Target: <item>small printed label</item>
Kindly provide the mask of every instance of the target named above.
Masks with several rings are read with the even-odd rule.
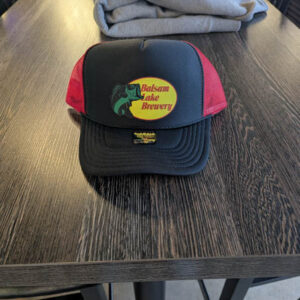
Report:
[[[154,132],[133,132],[133,143],[136,144],[154,144],[156,141],[156,133]]]
[[[157,120],[165,117],[172,112],[175,107],[177,100],[177,93],[173,85],[164,79],[153,77],[144,77],[132,81],[127,84],[115,86],[112,95],[111,102],[113,111],[120,116],[124,116],[128,118],[134,118],[147,121]]]

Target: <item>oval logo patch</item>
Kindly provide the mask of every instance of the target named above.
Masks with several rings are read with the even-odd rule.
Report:
[[[115,113],[120,116],[124,116],[130,118],[135,118],[143,120],[155,120],[163,118],[172,112],[175,107],[177,100],[177,93],[173,85],[164,79],[153,77],[143,77],[132,81],[124,85],[119,85],[114,88],[112,98],[112,107]]]

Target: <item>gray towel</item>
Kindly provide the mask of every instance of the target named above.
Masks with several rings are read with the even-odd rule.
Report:
[[[268,8],[264,0],[171,0],[95,0],[95,18],[103,33],[108,36],[115,37],[139,37],[172,34],[197,33],[238,31],[241,25],[241,21],[250,21],[255,13],[260,12],[265,12]]]

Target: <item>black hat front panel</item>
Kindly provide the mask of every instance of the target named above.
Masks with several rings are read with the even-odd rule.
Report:
[[[177,41],[153,40],[146,41],[142,40],[128,40],[99,44],[91,48],[86,54],[83,67],[83,76],[85,100],[85,111],[88,118],[103,125],[121,128],[147,128],[151,129],[176,128],[199,122],[203,117],[203,72],[201,62],[195,50],[190,45]]]

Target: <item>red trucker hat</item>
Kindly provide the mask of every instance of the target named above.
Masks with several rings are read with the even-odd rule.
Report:
[[[71,75],[67,94],[66,102],[81,114],[81,132],[79,150],[79,158],[83,171],[87,174],[104,176],[140,173],[150,173],[174,175],[187,175],[199,172],[207,164],[209,149],[211,117],[225,108],[227,104],[221,82],[215,69],[201,51],[189,42],[169,40],[152,40],[136,39],[101,43],[89,48],[76,64]]]

